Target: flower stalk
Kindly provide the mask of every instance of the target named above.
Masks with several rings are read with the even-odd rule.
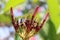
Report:
[[[40,26],[35,20],[33,20],[36,15],[38,11],[39,7],[36,7],[36,8],[32,16],[31,20],[27,19],[24,21],[26,22],[22,21],[24,19],[21,19],[20,24],[18,23],[18,19],[16,22],[13,14],[13,10],[12,7],[10,8],[11,20],[17,34],[24,40],[29,40],[29,38],[35,35],[43,26],[47,19],[49,15],[49,13],[46,13],[45,17],[43,18],[41,24],[40,22]]]

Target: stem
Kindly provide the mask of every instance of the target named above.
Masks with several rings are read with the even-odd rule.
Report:
[[[13,25],[15,29],[16,30],[17,30],[19,25],[17,20],[17,22],[15,22],[15,21],[13,13],[13,11],[12,7],[10,8],[11,20]]]
[[[40,24],[40,28],[43,26],[47,19],[49,15],[49,13],[47,13],[42,21],[41,26]]]
[[[29,38],[25,38],[22,40],[29,40]]]
[[[47,19],[49,15],[49,13],[47,13],[42,21],[39,26],[36,27],[36,31],[38,32],[43,26]]]
[[[13,14],[13,10],[11,6],[10,11],[11,19],[13,26],[15,24],[14,15]]]
[[[36,7],[36,8],[32,16],[32,20],[33,20],[38,11],[39,7]]]

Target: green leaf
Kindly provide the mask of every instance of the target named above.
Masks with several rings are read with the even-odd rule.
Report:
[[[56,30],[54,25],[50,19],[49,20],[48,22],[49,26],[48,35],[48,39],[51,40],[56,40],[57,39],[56,34]]]
[[[52,21],[55,26],[56,30],[57,29],[60,23],[60,17],[59,6],[57,0],[47,0],[47,1],[49,12],[50,17]]]
[[[60,5],[60,0],[58,0],[58,1]]]
[[[43,40],[47,40],[48,39],[47,35],[46,35],[44,30],[42,28],[39,32],[39,36],[40,35],[45,39]]]
[[[60,40],[60,33],[58,34],[57,35],[57,40]]]
[[[25,0],[9,0],[6,4],[4,10],[5,13],[7,11],[11,8],[9,7],[14,7],[19,4],[23,3]]]
[[[10,17],[2,14],[1,16],[0,14],[0,22],[6,23],[8,23],[6,24],[11,23]]]
[[[18,5],[19,4],[23,3],[25,0],[7,0],[9,1],[5,4],[4,13],[8,11],[9,9],[10,11],[10,7],[14,7]],[[1,15],[0,13],[0,22],[6,23],[10,23],[11,21],[9,16],[5,16],[4,14]]]

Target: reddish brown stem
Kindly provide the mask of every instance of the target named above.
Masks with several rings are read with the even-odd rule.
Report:
[[[45,16],[45,17],[40,24],[41,25],[36,27],[36,31],[39,31],[43,26],[47,19],[49,15],[49,14],[48,12]]]
[[[35,9],[33,14],[32,17],[30,25],[32,24],[33,20],[36,15],[38,11],[39,7],[37,6]],[[31,29],[32,29],[32,28],[31,27]]]
[[[13,11],[12,7],[10,8],[11,20],[14,27],[16,31],[17,30],[19,25],[18,24],[18,20],[16,23],[15,21],[13,13]]]
[[[38,11],[39,7],[36,7],[36,8],[32,16],[32,21],[36,15]]]
[[[12,6],[10,9],[11,18],[13,26],[15,23],[13,12]]]

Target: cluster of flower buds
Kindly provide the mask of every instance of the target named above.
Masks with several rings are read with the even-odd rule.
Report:
[[[49,14],[50,13],[46,13],[45,17],[43,18],[41,23],[40,24],[34,20],[33,20],[38,11],[39,7],[36,7],[36,8],[33,14],[31,19],[30,20],[26,18],[26,20],[24,21],[22,21],[22,18],[19,24],[18,19],[16,22],[13,14],[13,10],[11,6],[10,10],[12,23],[15,29],[16,33],[18,33],[20,36],[21,37],[24,39],[28,38],[32,36],[38,32],[42,27],[46,20]]]

